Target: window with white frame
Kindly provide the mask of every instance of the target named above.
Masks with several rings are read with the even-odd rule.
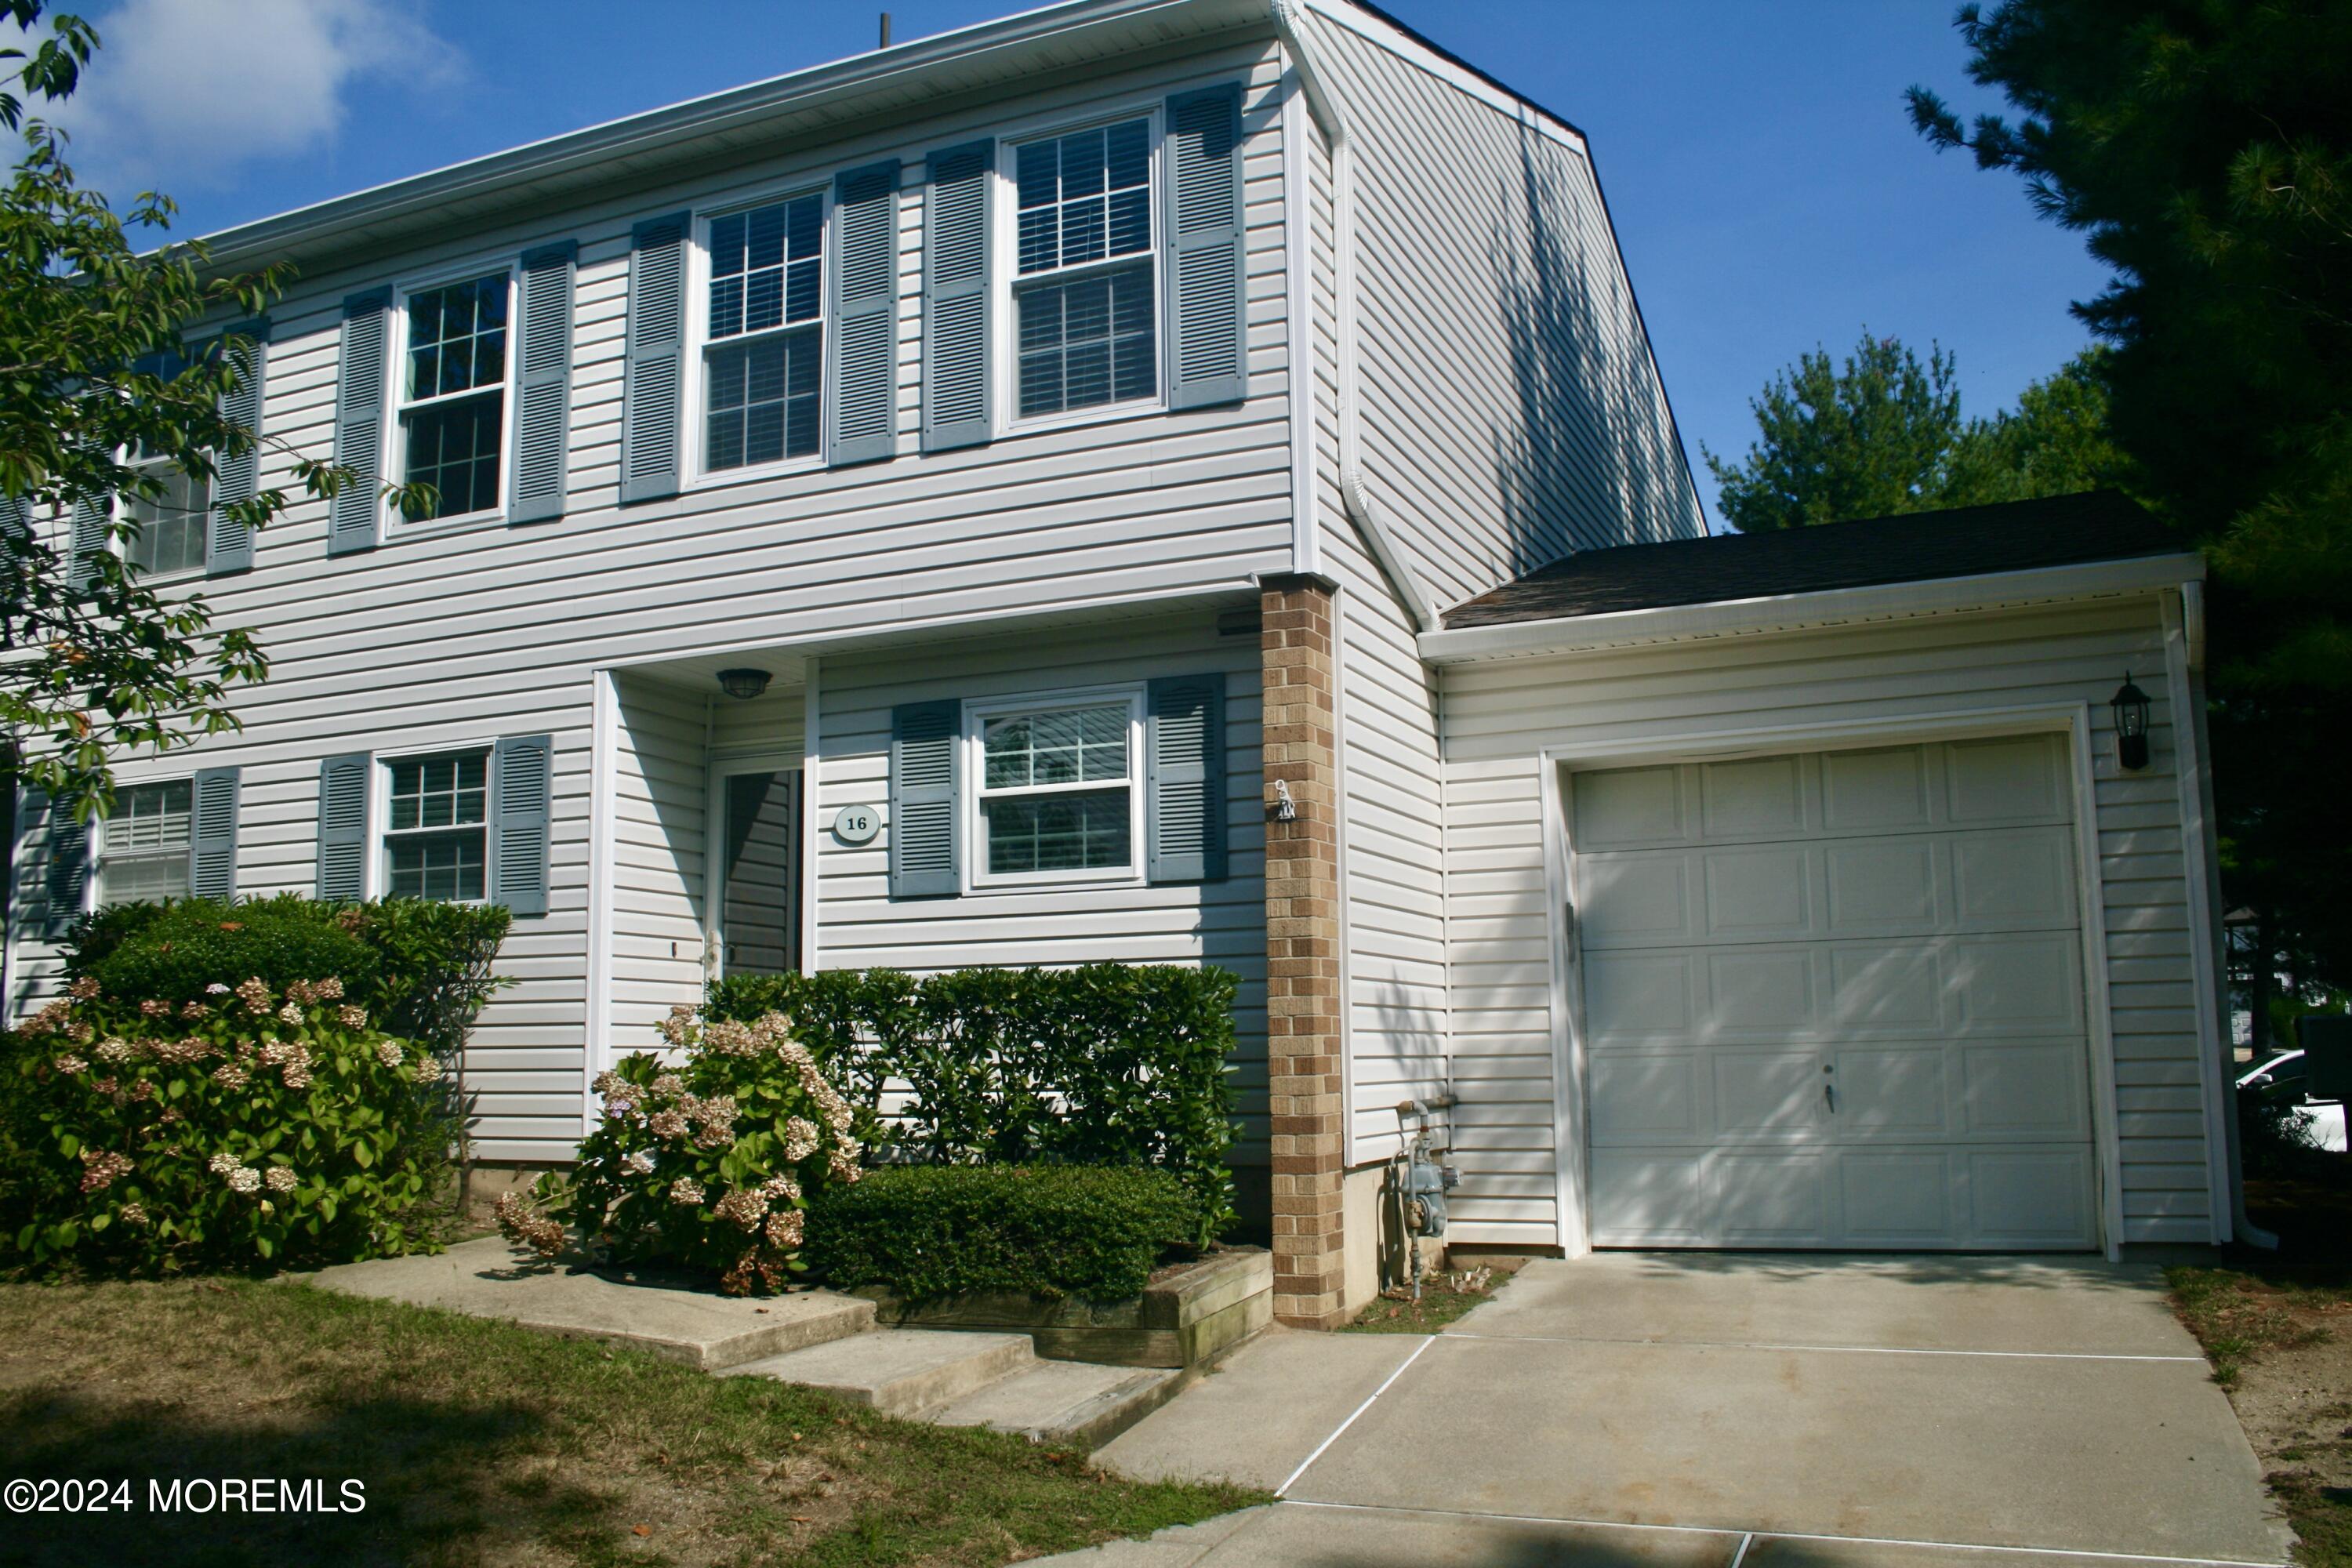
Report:
[[[184,780],[127,786],[117,792],[114,809],[100,829],[97,902],[100,906],[188,898],[191,889],[192,783]]]
[[[141,473],[161,488],[152,495],[126,492],[120,501],[124,517],[137,525],[134,535],[123,542],[125,563],[145,574],[160,575],[202,569],[205,563],[205,541],[211,495],[209,480],[187,473],[176,464],[164,460],[148,461],[140,453],[131,459]]]
[[[1140,694],[1129,692],[971,709],[967,726],[977,765],[973,771],[977,841],[974,879],[1044,879],[1077,874],[1133,874],[1140,836]]]
[[[387,802],[383,846],[386,895],[456,902],[477,902],[487,897],[488,749],[387,760]]]
[[[411,516],[411,521],[495,511],[500,505],[508,377],[510,275],[501,271],[411,292],[404,298],[405,334],[398,376],[404,483],[433,485],[438,504]]]
[[[1017,225],[1013,295],[1016,349],[1016,407],[1020,417],[1034,417],[1153,397],[1158,392],[1156,285],[1151,191],[1151,122],[1147,115],[1019,143],[1013,150]]]
[[[703,468],[710,473],[815,455],[821,441],[824,197],[811,194],[710,218],[708,230],[709,271],[702,371],[704,414]]]

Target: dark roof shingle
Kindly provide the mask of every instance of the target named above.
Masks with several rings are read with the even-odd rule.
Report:
[[[1443,617],[1447,629],[1957,577],[2174,552],[2191,548],[2149,512],[2117,491],[2095,492],[1769,531],[1581,551],[1454,607]]]

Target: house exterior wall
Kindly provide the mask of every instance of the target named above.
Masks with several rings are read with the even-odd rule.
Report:
[[[2191,979],[2195,908],[2183,861],[2183,804],[2173,705],[2155,681],[2149,767],[2126,774],[2117,768],[2107,700],[2126,672],[2164,669],[2166,628],[2158,598],[2142,595],[1997,613],[1948,616],[1579,654],[1465,663],[1444,668],[1453,1003],[1456,1143],[1465,1182],[1453,1205],[1456,1240],[1536,1247],[1575,1245],[1559,1208],[1562,1162],[1581,1161],[1581,1150],[1556,1148],[1557,1108],[1582,1087],[1561,1082],[1552,1014],[1553,939],[1546,871],[1545,748],[1622,748],[1628,756],[1673,738],[1850,723],[1899,727],[1947,715],[2088,705],[2101,907],[2115,1079],[2092,1090],[2110,1095],[2120,1157],[2121,1242],[2208,1242],[2226,1222],[2213,1205],[2198,1005]],[[1769,751],[1769,742],[1741,738],[1724,744]]]

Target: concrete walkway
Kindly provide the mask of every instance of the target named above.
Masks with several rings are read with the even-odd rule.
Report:
[[[1271,1335],[1101,1450],[1104,1461],[1135,1476],[1226,1476],[1278,1490],[1278,1505],[1057,1561],[1118,1568],[1424,1564],[2021,1565],[2284,1563],[2290,1537],[2265,1500],[2255,1458],[2194,1343],[2170,1317],[2155,1270],[2083,1260],[1612,1253],[1531,1265],[1486,1304],[1439,1336]]]

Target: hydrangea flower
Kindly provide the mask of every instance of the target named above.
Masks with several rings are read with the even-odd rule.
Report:
[[[296,1173],[289,1166],[271,1165],[263,1175],[263,1183],[271,1192],[281,1193],[290,1192],[298,1184],[299,1179]]]

